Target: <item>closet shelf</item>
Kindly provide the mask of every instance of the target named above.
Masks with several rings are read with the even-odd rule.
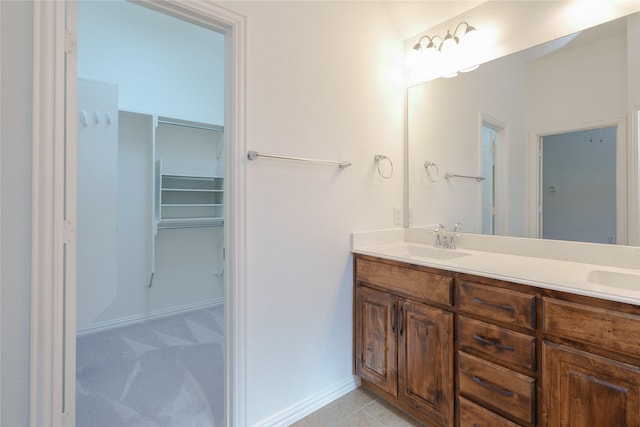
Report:
[[[223,204],[209,203],[166,203],[168,204],[163,204],[162,207],[223,207]]]
[[[171,218],[160,221],[157,225],[158,230],[159,229],[192,228],[219,227],[224,226],[224,218],[181,218],[169,219]]]
[[[159,203],[158,228],[176,228],[222,226],[224,206],[223,201],[224,189],[224,181],[222,177],[212,177],[166,174],[161,173],[159,179],[160,188]]]
[[[163,188],[163,191],[172,192],[172,191],[177,192],[216,192],[220,193],[224,191],[221,189],[203,189],[183,188]]]

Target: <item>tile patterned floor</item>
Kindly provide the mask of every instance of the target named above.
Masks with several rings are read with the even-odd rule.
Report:
[[[327,405],[290,426],[292,427],[428,427],[428,426],[383,400],[373,393],[363,388],[358,388]]]

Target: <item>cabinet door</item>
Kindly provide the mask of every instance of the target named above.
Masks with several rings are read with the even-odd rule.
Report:
[[[640,367],[633,366],[571,348],[547,342],[543,344],[543,375],[542,379],[544,420],[546,426],[577,427],[640,427]]]
[[[453,408],[454,394],[453,377],[454,367],[453,328],[453,314],[445,311],[408,300],[398,300],[398,370],[399,386],[398,397],[442,426],[453,426]]]
[[[395,297],[387,293],[377,291],[363,287],[358,287],[356,293],[356,372],[363,379],[369,381],[390,394],[397,397],[397,370],[396,347],[396,334]]]

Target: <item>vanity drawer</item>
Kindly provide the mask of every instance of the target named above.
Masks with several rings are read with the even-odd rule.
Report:
[[[531,336],[484,322],[460,316],[459,321],[459,348],[463,351],[489,356],[508,365],[531,371],[535,370],[535,338]]]
[[[587,344],[591,344],[602,348],[625,354],[640,355],[640,315],[636,315],[549,298],[543,298],[543,332]]]
[[[527,423],[534,423],[535,413],[535,379],[459,351],[459,380],[460,394],[477,402],[482,402],[488,406],[509,414]]]
[[[461,280],[458,282],[459,298],[459,304],[460,310],[467,313],[472,313],[490,319],[525,328],[531,330],[535,330],[535,296],[507,289],[499,288]]]
[[[452,304],[452,294],[453,278],[414,269],[358,258],[356,260],[356,277],[358,281],[362,281],[375,286],[383,287],[386,291],[420,301],[428,301],[448,305]]]
[[[473,403],[463,398],[459,398],[460,408],[460,427],[520,427],[519,425],[508,420],[498,415],[487,409]]]

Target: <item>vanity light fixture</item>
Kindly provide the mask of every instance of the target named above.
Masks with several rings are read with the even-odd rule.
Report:
[[[467,22],[463,21],[456,26],[452,33],[448,28],[444,39],[437,35],[432,36],[424,35],[418,41],[412,48],[409,54],[407,62],[414,67],[423,68],[430,64],[434,65],[438,61],[446,60],[462,53],[458,51],[459,46],[468,45],[470,39],[474,38],[478,31]],[[444,77],[455,77],[458,72],[468,72],[477,69],[480,65],[475,65],[454,71],[443,76]],[[425,46],[425,40],[429,41]]]

